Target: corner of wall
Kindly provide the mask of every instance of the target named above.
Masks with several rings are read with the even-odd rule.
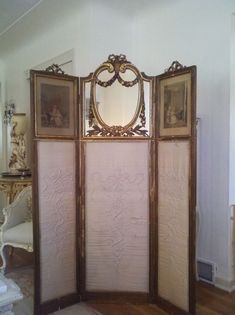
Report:
[[[215,286],[228,292],[232,292],[235,291],[235,205],[231,205],[231,209],[230,220],[231,222],[229,226],[230,231],[229,232],[229,270],[230,268],[229,275],[230,273],[229,279],[227,279],[220,277],[215,277],[215,281],[214,282]]]
[[[227,280],[222,278],[216,277],[215,280],[214,285],[218,288],[230,293],[234,291],[235,291],[235,280]]]

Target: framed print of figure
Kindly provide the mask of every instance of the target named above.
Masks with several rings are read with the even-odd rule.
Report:
[[[189,68],[184,68],[175,72],[174,74],[168,72],[164,74],[159,77],[158,93],[159,115],[159,133],[160,137],[183,136],[190,136],[192,133],[191,127],[192,113],[192,109],[194,105],[194,95],[195,91],[194,76],[192,76],[193,72],[194,74],[193,67]]]
[[[59,74],[53,74],[42,71],[32,71],[31,75],[33,79],[33,94],[32,99],[34,112],[35,132],[35,137],[74,137],[76,134],[75,120],[77,107],[77,78],[71,76]]]

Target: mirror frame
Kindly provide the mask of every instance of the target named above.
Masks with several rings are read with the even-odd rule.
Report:
[[[146,79],[143,75],[131,62],[127,61],[126,56],[122,54],[118,55],[111,54],[113,55],[109,55],[108,60],[100,65],[91,75],[90,79],[87,83],[90,81],[91,85],[90,93],[89,114],[89,130],[86,131],[86,136],[91,137],[95,136],[112,137],[131,137],[136,136],[149,137],[149,132],[146,128],[145,102],[144,97],[144,82]],[[97,107],[96,96],[96,86],[98,85],[105,88],[111,86],[116,80],[123,86],[127,88],[132,87],[136,84],[138,84],[138,99],[135,113],[131,120],[125,126],[117,125],[109,125],[102,119]],[[126,72],[126,70],[130,70],[135,76],[135,80],[127,81],[122,78],[121,74]],[[99,75],[106,71],[114,75],[107,81],[103,81],[99,79]]]

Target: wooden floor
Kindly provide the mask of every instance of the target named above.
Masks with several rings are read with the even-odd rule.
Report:
[[[200,281],[197,285],[197,315],[235,315],[235,292],[230,294]],[[123,305],[115,304],[106,304],[90,303],[91,306],[97,310],[103,315],[164,315],[168,314],[158,308],[154,305],[141,305],[121,304]]]
[[[200,315],[235,315],[235,291],[232,293],[228,293],[222,290],[216,288],[207,284],[200,282],[197,286],[197,314]]]
[[[24,266],[33,265],[33,253],[28,252],[22,249],[9,247],[10,246],[6,246],[5,252],[7,259],[7,265],[6,272],[9,272],[16,268],[22,267]],[[0,265],[2,265],[2,261],[0,256]]]
[[[145,304],[146,305],[140,304],[135,305],[131,304],[115,304],[107,303],[109,304],[91,303],[87,303],[90,305],[96,310],[100,312],[103,315],[166,315],[167,313],[157,307],[158,306]]]
[[[197,315],[235,315],[235,292],[230,294],[205,283],[199,282],[196,287],[197,297]],[[125,303],[126,304],[99,303],[90,301],[89,304],[103,315],[165,315],[167,314],[156,306],[147,304],[143,305],[140,304],[136,305]],[[32,254],[18,249],[14,249],[13,255],[9,257],[9,267],[8,271],[27,264],[32,264],[33,260]]]

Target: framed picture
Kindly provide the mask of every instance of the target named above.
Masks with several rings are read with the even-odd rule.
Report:
[[[194,81],[194,67],[189,67],[191,68],[186,68],[182,71],[178,71],[173,74],[169,73],[164,74],[159,77],[159,97],[158,101],[159,109],[159,133],[160,137],[183,136],[190,136],[192,133],[191,127],[192,125],[192,114],[194,114],[195,101],[194,98],[195,92]]]
[[[32,90],[33,88],[33,98],[32,100],[33,104],[35,137],[66,137],[70,138],[76,135],[76,129],[75,123],[77,108],[77,79],[76,77],[60,74],[53,74],[43,71],[31,71],[31,75],[33,79]]]

